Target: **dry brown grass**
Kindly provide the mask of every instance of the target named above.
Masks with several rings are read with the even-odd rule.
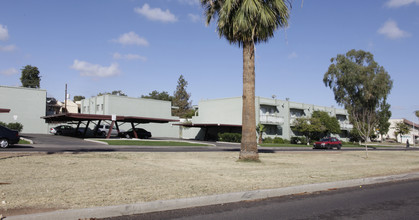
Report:
[[[369,158],[365,159],[365,152],[319,151],[315,152],[285,152],[269,154],[260,154],[261,163],[251,163],[237,162],[238,152],[166,153],[96,153],[40,155],[42,154],[11,156],[0,156],[0,215],[7,210],[40,208],[41,209],[80,208],[144,202],[148,201],[190,197],[250,190],[273,188],[366,177],[413,172],[419,170],[419,152],[405,151],[392,152],[386,151],[369,152]]]

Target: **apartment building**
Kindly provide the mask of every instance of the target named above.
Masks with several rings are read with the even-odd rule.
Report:
[[[314,111],[322,111],[327,112],[330,116],[334,116],[338,119],[342,132],[338,137],[345,140],[348,136],[353,127],[350,123],[346,110],[332,107],[318,106],[319,105],[292,102],[288,100],[271,99],[260,97],[256,97],[255,103],[256,115],[256,123],[265,125],[266,129],[263,137],[280,137],[286,139],[291,139],[291,137],[298,136],[291,128],[295,120],[302,117],[310,117]],[[240,131],[242,123],[242,97],[229,98],[208,100],[203,100],[199,102],[198,116],[192,118],[191,123],[204,129],[208,129],[204,132],[210,137],[214,137],[217,133],[230,130],[235,132]],[[202,138],[202,135],[198,137]]]

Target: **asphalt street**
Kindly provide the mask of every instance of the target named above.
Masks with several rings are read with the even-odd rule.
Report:
[[[163,219],[199,220],[214,219],[238,219],[242,220],[265,219],[378,219],[382,220],[391,219],[419,219],[419,179],[403,181],[339,189],[332,189],[328,191],[309,194],[293,195],[248,202],[242,202],[176,210],[110,218],[106,218],[106,220],[127,220],[142,219],[146,220]]]
[[[208,144],[209,146],[204,147],[200,146],[198,147],[187,146],[183,147],[181,146],[172,147],[152,146],[117,146],[107,145],[89,141],[79,138],[65,136],[41,134],[24,134],[22,137],[32,140],[34,144],[29,144],[15,145],[1,150],[0,152],[38,152],[57,153],[68,152],[72,153],[85,152],[200,152],[223,151],[240,151],[240,145],[238,144],[201,141],[194,141],[199,143]],[[259,153],[272,153],[280,151],[323,151],[321,150],[313,150],[311,146],[305,147],[259,147]],[[412,151],[419,150],[419,148],[411,148],[407,149],[403,147],[374,148],[370,146],[369,150],[384,150],[389,151],[410,150]],[[342,151],[363,151],[366,149],[361,147],[353,148],[342,147]],[[152,138],[155,140],[160,140],[156,138]]]

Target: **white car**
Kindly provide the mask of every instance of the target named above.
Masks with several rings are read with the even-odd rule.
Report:
[[[110,125],[100,125],[98,128],[96,125],[95,130],[97,129],[97,134],[103,137],[106,137],[109,131],[110,127]],[[117,136],[118,134],[118,129],[117,131],[116,127],[115,125],[112,129],[111,134],[111,136]],[[120,130],[120,132],[124,132],[124,130]]]

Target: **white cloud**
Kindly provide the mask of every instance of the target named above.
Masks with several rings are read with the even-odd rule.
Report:
[[[113,63],[109,66],[103,66],[96,64],[92,64],[84,61],[80,61],[76,59],[73,64],[70,68],[74,69],[78,71],[79,71],[81,76],[105,77],[108,77],[117,75],[121,74],[121,72],[117,63]]]
[[[147,46],[149,45],[148,41],[144,38],[139,37],[136,33],[132,32],[130,32],[128,33],[122,34],[118,39],[114,39],[113,41],[124,45],[132,45],[143,46]]]
[[[189,13],[188,15],[189,19],[193,22],[197,22],[201,20],[201,17],[198,15]]]
[[[18,74],[18,70],[17,70],[14,68],[10,68],[5,70],[0,71],[0,74],[3,75],[11,75]]]
[[[162,9],[158,8],[149,8],[151,7],[147,4],[144,4],[142,8],[135,8],[134,11],[139,14],[144,16],[150,20],[165,22],[176,22],[177,20],[176,16],[171,13],[168,9],[164,11]]]
[[[9,36],[7,27],[2,25],[1,23],[0,26],[0,39],[1,41],[5,41],[9,39]]]
[[[11,45],[1,46],[0,44],[0,51],[9,52],[16,50],[16,46],[15,45]]]
[[[140,60],[144,62],[147,61],[147,58],[143,56],[141,56],[137,54],[126,54],[114,53],[113,56],[114,59],[118,59],[131,60]]]
[[[386,6],[390,8],[395,8],[404,6],[409,5],[413,3],[417,3],[415,4],[419,5],[419,0],[390,0],[386,2]]]
[[[292,53],[288,55],[289,60],[290,59],[294,59],[298,57],[298,54],[296,52],[292,52]]]
[[[386,36],[391,39],[396,39],[403,38],[411,36],[411,34],[405,31],[401,30],[398,26],[396,22],[391,19],[384,23],[384,24],[378,31],[378,33]]]

